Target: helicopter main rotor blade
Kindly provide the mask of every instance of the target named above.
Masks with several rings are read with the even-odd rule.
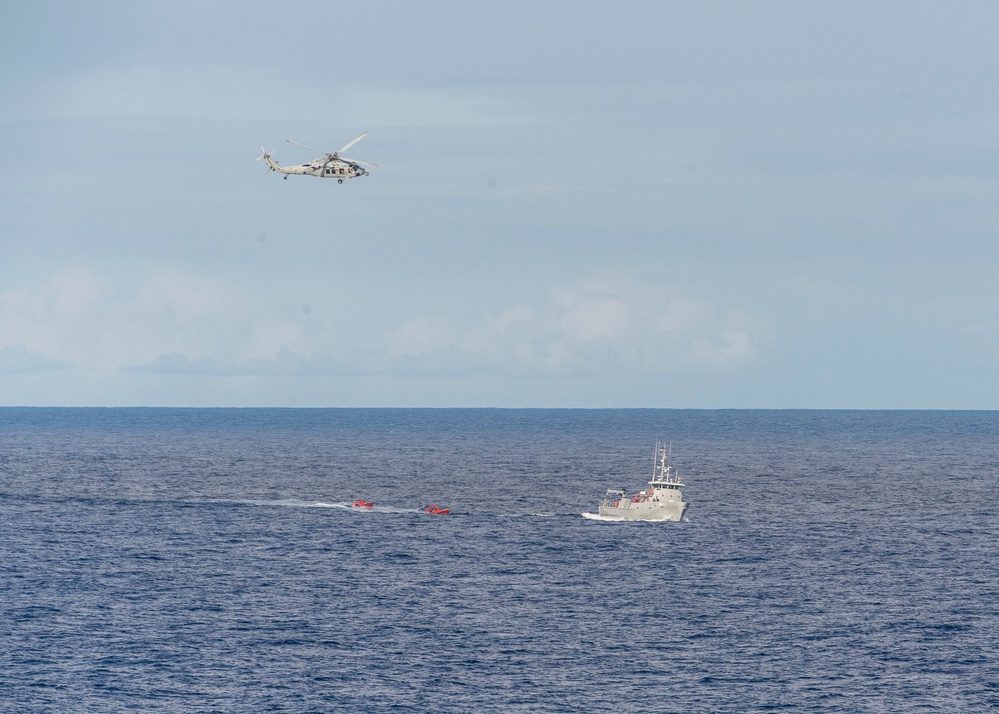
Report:
[[[304,148],[308,149],[311,151],[318,153],[325,153],[303,144],[290,139],[288,139],[287,142],[294,145]]]
[[[374,167],[380,166],[377,164],[349,158],[340,156],[339,158],[344,161],[347,161],[362,165]]]
[[[348,149],[366,136],[368,133],[366,130],[350,142],[334,153],[338,155],[342,152]]]

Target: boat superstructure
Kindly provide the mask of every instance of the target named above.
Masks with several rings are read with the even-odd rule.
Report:
[[[597,514],[582,514],[591,518],[618,520],[681,521],[689,504],[684,502],[681,489],[685,486],[679,474],[670,464],[671,446],[663,442],[657,442],[652,477],[646,488],[628,497],[626,489],[609,489],[606,496],[599,505]]]

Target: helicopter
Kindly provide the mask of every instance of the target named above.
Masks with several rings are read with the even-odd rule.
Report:
[[[323,178],[336,178],[340,185],[347,179],[369,175],[360,165],[377,167],[377,164],[341,157],[340,153],[348,149],[365,137],[369,133],[365,131],[351,141],[336,152],[326,153],[324,157],[314,159],[308,163],[294,166],[282,166],[276,163],[271,157],[273,152],[268,153],[261,144],[262,155],[255,160],[265,160],[268,166],[267,172],[275,171],[284,174],[285,181],[291,174],[313,176]],[[288,139],[288,143],[319,153],[323,153],[313,148],[292,140]]]

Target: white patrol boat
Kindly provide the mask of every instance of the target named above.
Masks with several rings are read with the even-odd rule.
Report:
[[[652,479],[648,483],[648,487],[629,497],[624,489],[609,489],[606,496],[599,505],[597,514],[583,513],[584,517],[597,520],[615,520],[680,521],[689,504],[683,501],[681,489],[684,485],[679,475],[668,462],[671,452],[671,447],[657,442]]]

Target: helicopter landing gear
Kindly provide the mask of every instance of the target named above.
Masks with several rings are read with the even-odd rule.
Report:
[[[338,183],[340,184],[343,184],[343,179],[338,179]]]
[[[288,178],[288,176],[286,175],[283,176],[284,180],[287,180]]]

